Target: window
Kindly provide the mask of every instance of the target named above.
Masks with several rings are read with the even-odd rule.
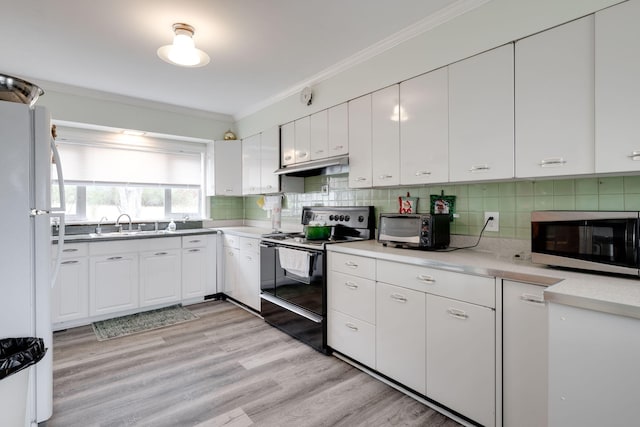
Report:
[[[135,220],[161,220],[171,218],[200,218],[204,217],[203,167],[204,145],[191,143],[162,141],[137,140],[137,145],[113,140],[121,135],[87,132],[78,134],[77,130],[68,130],[69,136],[58,128],[58,144],[65,180],[65,191],[67,219],[71,221],[98,221],[103,217],[113,220],[122,213],[127,213]],[[59,203],[56,174],[52,178],[52,205]]]

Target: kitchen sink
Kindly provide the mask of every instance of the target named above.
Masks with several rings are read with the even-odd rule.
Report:
[[[156,235],[169,234],[170,232],[166,230],[162,230],[154,231],[156,230],[144,231],[133,230],[129,231],[125,231],[118,232],[98,233],[90,233],[89,236],[91,238],[114,238],[121,237],[123,238],[135,236]]]

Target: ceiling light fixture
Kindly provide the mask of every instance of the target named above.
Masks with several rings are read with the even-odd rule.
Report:
[[[184,23],[174,23],[173,28],[175,34],[173,44],[160,47],[157,51],[158,56],[166,62],[176,65],[188,67],[200,67],[209,63],[210,59],[206,53],[196,48],[193,37],[195,31],[193,27]]]

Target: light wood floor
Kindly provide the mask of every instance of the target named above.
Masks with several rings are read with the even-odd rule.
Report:
[[[46,423],[46,427],[103,426],[350,426],[459,426],[455,422],[334,357],[325,356],[289,337],[258,318],[228,302],[213,301],[187,307],[201,319],[166,328],[101,342],[97,341],[90,326],[76,328],[54,334],[54,394],[53,417]]]

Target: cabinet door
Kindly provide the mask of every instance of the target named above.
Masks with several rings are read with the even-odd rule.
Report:
[[[348,107],[346,102],[333,107],[329,108],[328,113],[328,157],[348,154],[349,150],[348,133]]]
[[[241,250],[239,256],[237,274],[236,280],[234,288],[233,298],[243,303],[257,311],[260,311],[260,260],[259,253],[245,250]]]
[[[426,394],[431,398],[485,426],[495,425],[495,380],[495,315],[492,309],[428,294],[427,298],[426,367]]]
[[[224,247],[224,255],[223,288],[222,292],[231,297],[235,297],[236,285],[238,278],[238,274],[240,251],[238,248]]]
[[[334,310],[329,310],[327,317],[327,342],[330,347],[350,357],[368,367],[375,368],[376,364],[375,357],[375,326],[371,324],[338,311]]]
[[[365,188],[372,187],[372,112],[371,95],[367,95],[348,102],[349,120],[349,187],[354,188]]]
[[[181,250],[177,249],[166,249],[157,251],[145,252],[140,255],[140,307],[180,301],[181,297]]]
[[[514,61],[513,45],[509,44],[453,64],[449,68],[449,111],[450,134],[449,146],[450,178],[452,182],[513,178],[514,174]]]
[[[594,173],[594,20],[592,15],[521,40],[516,43],[515,79],[516,129],[516,177],[536,177]]]
[[[271,193],[280,191],[279,184],[279,176],[273,172],[279,168],[279,127],[275,126],[263,131],[261,136],[260,153],[260,193]]]
[[[323,110],[310,116],[310,159],[312,160],[325,159],[328,155],[328,110]]]
[[[290,122],[281,126],[281,138],[280,142],[281,150],[281,162],[282,166],[294,164],[295,162],[295,133],[294,122]]]
[[[182,299],[204,296],[206,294],[207,274],[207,265],[208,263],[206,246],[193,248],[183,249],[182,254]]]
[[[406,81],[400,84],[400,127],[401,131],[400,146],[400,183],[404,185],[443,182],[447,182],[449,177],[449,128],[448,113],[448,70],[446,67]]]
[[[547,420],[548,331],[547,308],[543,298],[544,287],[528,284],[503,280],[503,426],[508,427],[512,426],[533,427],[548,425]]]
[[[425,375],[425,341],[426,331],[425,300],[426,294],[404,288],[383,283],[377,281],[376,286],[376,370],[396,380],[421,394],[426,394]]]
[[[640,27],[638,23],[640,16],[640,2],[630,1],[602,10],[595,15],[595,140],[595,163],[596,173],[636,171],[640,170],[640,122],[638,118],[640,114],[640,78],[640,58],[638,54],[640,47]]]
[[[305,162],[310,160],[310,117],[308,116],[297,120],[294,122],[295,134],[295,163]]]
[[[116,255],[95,256],[90,258],[89,287],[89,315],[94,316],[137,308],[139,299],[138,258],[138,254],[122,254]]]
[[[260,180],[261,176],[261,135],[257,134],[249,137],[242,140],[242,191],[243,195],[259,194],[261,191],[261,184]]]
[[[214,165],[215,195],[239,196],[242,195],[242,152],[241,141],[214,141]]]
[[[60,267],[52,293],[52,322],[56,323],[85,318],[89,316],[89,271],[88,258],[77,258],[63,259],[61,263]]]
[[[398,185],[400,181],[400,118],[399,85],[394,85],[372,93],[372,181],[374,186],[381,186]]]

